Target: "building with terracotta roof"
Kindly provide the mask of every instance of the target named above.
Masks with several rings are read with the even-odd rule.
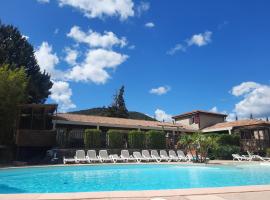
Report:
[[[231,134],[239,134],[240,136],[240,141],[241,149],[244,150],[260,151],[270,147],[270,124],[268,121],[252,119],[246,119],[244,120],[240,120],[229,122],[223,122],[207,127],[202,130],[202,132],[207,133],[222,133],[220,132]]]
[[[217,113],[199,110],[194,111],[181,114],[173,117],[174,122],[167,122],[139,120],[98,116],[66,113],[56,113],[57,105],[43,105],[32,104],[28,105],[21,105],[19,108],[19,114],[17,124],[16,145],[21,148],[27,147],[50,148],[54,147],[73,148],[81,148],[84,146],[83,137],[85,129],[98,129],[102,131],[101,140],[102,148],[107,148],[107,131],[111,129],[116,129],[128,132],[130,130],[139,130],[143,131],[152,130],[157,130],[164,131],[168,142],[167,148],[174,148],[181,134],[187,133],[191,134],[198,131],[206,133],[240,134],[241,146],[243,150],[251,149],[255,151],[264,149],[270,147],[269,138],[270,140],[270,123],[266,121],[253,119],[245,120],[241,120],[230,122],[226,122],[226,114]]]
[[[172,117],[175,121],[177,124],[181,124],[193,129],[197,130],[201,130],[209,126],[214,125],[218,123],[225,122],[225,120],[227,116],[226,114],[217,113],[206,111],[199,110],[195,110],[195,111],[188,112],[178,115]]]

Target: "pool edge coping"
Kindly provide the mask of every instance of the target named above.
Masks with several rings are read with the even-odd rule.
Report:
[[[0,194],[0,199],[19,200],[24,200],[28,199],[35,200],[66,200],[93,199],[116,198],[145,198],[162,197],[185,196],[201,195],[224,194],[232,193],[253,192],[259,192],[270,191],[270,185],[252,185],[250,186],[239,186],[227,187],[205,188],[179,189],[165,190],[152,190],[130,191],[121,191],[99,192],[87,192],[65,193],[38,193],[16,194]]]

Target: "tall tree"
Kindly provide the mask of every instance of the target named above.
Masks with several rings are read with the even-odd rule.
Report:
[[[108,116],[112,117],[127,118],[128,118],[129,114],[125,104],[124,95],[124,86],[122,86],[119,90],[114,96],[114,99],[112,104],[108,108]]]
[[[11,25],[3,25],[0,21],[0,66],[4,66],[6,64],[13,70],[22,67],[24,68],[26,73],[29,80],[29,83],[26,90],[27,96],[27,101],[30,103],[44,103],[46,99],[50,94],[50,90],[52,86],[52,82],[50,80],[50,76],[45,72],[41,72],[34,55],[34,50],[31,44],[27,41],[25,37],[23,37],[17,28]]]
[[[12,144],[14,138],[13,137],[16,116],[17,106],[18,104],[25,103],[26,99],[25,93],[27,86],[27,82],[28,80],[24,68],[17,68],[13,70],[9,69],[7,65],[3,66],[0,66],[0,128],[1,126],[0,135],[0,144]]]

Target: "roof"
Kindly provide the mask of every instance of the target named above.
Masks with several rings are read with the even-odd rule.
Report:
[[[175,123],[177,124],[166,122],[153,121],[141,120],[129,119],[110,117],[97,116],[89,115],[76,114],[64,113],[58,113],[54,118],[55,122],[59,124],[72,124],[97,125],[111,127],[135,128],[156,129],[162,129],[162,127],[166,130],[180,130],[190,132],[195,130],[193,130],[181,124]]]
[[[188,112],[178,115],[171,117],[175,119],[180,118],[186,117],[192,115],[201,113],[209,115],[213,115],[218,116],[227,117],[227,115],[225,114],[213,112],[200,110],[193,110],[195,111]]]
[[[203,129],[203,132],[209,132],[217,130],[219,131],[226,130],[238,127],[251,126],[260,126],[258,125],[265,126],[270,126],[270,123],[266,121],[253,119],[246,119],[244,120],[239,120],[235,121],[227,122],[218,123],[214,125]]]

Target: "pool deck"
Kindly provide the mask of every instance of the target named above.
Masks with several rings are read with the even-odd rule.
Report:
[[[88,200],[97,200],[106,199],[117,200],[115,199],[124,200],[128,199],[131,200],[140,200],[144,199],[155,200],[217,200],[252,200],[256,199],[261,200],[270,200],[270,185],[257,185],[255,186],[244,186],[230,187],[208,188],[183,189],[165,190],[159,190],[137,191],[123,191],[101,192],[89,192],[67,193],[48,193],[26,194],[0,194],[0,200],[29,200],[27,199],[36,200]],[[243,164],[248,164],[259,163],[257,162],[237,162],[220,160],[210,161],[210,164]],[[178,164],[176,163],[168,163],[171,164]],[[59,166],[58,164],[53,166]],[[193,164],[191,163],[185,163],[188,164]]]
[[[94,192],[72,193],[62,193],[48,194],[44,193],[40,194],[0,194],[0,199],[3,200],[62,200],[88,200],[109,199],[114,200],[118,199],[123,200],[127,199],[132,200],[139,200],[143,199],[156,200],[217,200],[251,200],[255,199],[262,200],[270,200],[270,185],[262,185],[260,186],[251,186],[229,187],[212,188],[190,189],[164,190],[135,191],[106,192]]]

